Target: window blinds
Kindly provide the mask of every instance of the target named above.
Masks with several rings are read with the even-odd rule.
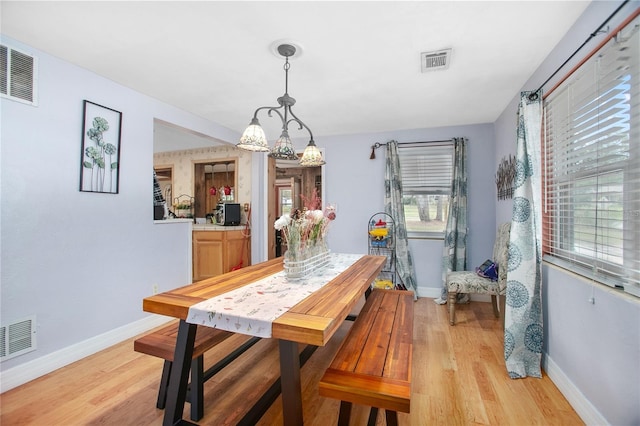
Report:
[[[449,142],[398,144],[398,153],[400,160],[400,168],[402,176],[403,195],[433,195],[442,194],[449,195],[453,176],[453,141]]]
[[[545,99],[544,169],[546,180],[544,199],[545,252],[569,264],[571,269],[609,284],[640,289],[640,82],[638,17],[589,59]]]

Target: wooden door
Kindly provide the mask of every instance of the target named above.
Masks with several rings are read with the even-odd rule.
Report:
[[[272,227],[276,219],[277,210],[276,199],[276,160],[270,157],[268,158],[267,175],[268,188],[267,201],[268,208],[267,215],[267,225],[268,233],[267,245],[268,243],[267,252],[267,258],[272,259],[276,257],[276,246],[275,229]]]
[[[294,209],[302,209],[303,205],[302,206],[302,201],[300,196],[301,194],[301,179],[297,177],[293,176],[290,179],[291,183],[290,183],[292,194],[292,205]]]

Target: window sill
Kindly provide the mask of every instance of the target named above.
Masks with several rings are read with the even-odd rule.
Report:
[[[543,255],[543,264],[555,269],[560,270],[580,280],[593,285],[599,286],[605,289],[609,292],[634,301],[640,303],[640,287],[628,285],[623,289],[622,287],[616,285],[612,282],[608,282],[601,277],[589,276],[585,273],[577,272],[570,263],[561,260],[548,255]]]
[[[408,239],[423,240],[438,240],[443,241],[444,239],[444,234],[442,233],[408,233],[407,237]]]

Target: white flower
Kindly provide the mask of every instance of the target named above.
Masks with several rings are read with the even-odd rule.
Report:
[[[312,223],[313,224],[319,223],[323,220],[324,216],[323,212],[320,210],[308,210],[306,213],[306,219]]]
[[[281,230],[289,225],[291,221],[291,217],[288,215],[283,215],[278,219],[276,220],[274,224],[274,228],[277,230]]]

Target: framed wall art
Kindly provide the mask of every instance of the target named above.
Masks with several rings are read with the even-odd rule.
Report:
[[[516,160],[515,155],[510,155],[507,157],[503,157],[498,167],[495,180],[497,188],[497,196],[498,200],[502,200],[511,199],[513,196],[513,192],[514,188]]]
[[[119,189],[119,166],[122,113],[113,109],[84,100],[83,113],[83,123],[81,153],[80,191],[117,194]]]

